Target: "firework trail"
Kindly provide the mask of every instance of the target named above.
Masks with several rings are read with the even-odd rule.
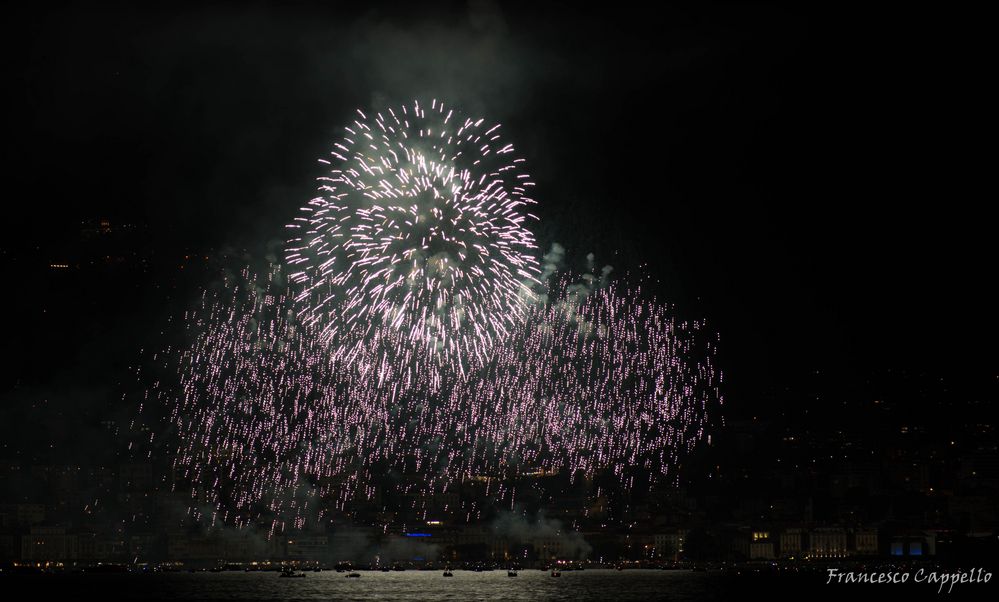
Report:
[[[721,402],[714,338],[700,322],[682,322],[640,287],[617,282],[595,287],[598,276],[584,275],[585,287],[546,267],[542,283],[532,235],[523,225],[527,183],[493,128],[459,117],[434,100],[426,111],[417,105],[356,121],[335,154],[340,161],[294,228],[285,264],[229,274],[223,286],[206,292],[200,305],[183,316],[190,344],[156,356],[171,374],[148,388],[144,404],[164,408],[173,434],[175,471],[214,509],[212,519],[243,525],[267,516],[292,526],[375,495],[377,478],[390,470],[418,477],[403,484],[408,494],[443,491],[469,478],[561,472],[590,476],[607,470],[623,479],[636,468],[650,475],[650,484],[676,478],[676,465],[703,436]]]
[[[525,226],[528,206],[536,202],[527,193],[534,183],[519,169],[524,160],[516,157],[513,145],[501,140],[500,125],[457,115],[435,99],[426,107],[417,102],[368,116],[361,111],[331,152],[330,172],[319,179],[321,195],[311,200],[291,225],[286,258],[292,282],[300,286],[296,298],[301,321],[317,327],[335,353],[354,354],[378,327],[387,326],[406,334],[400,340],[423,348],[464,370],[470,362],[481,361],[495,342],[508,334],[525,315],[540,273],[533,234]]]

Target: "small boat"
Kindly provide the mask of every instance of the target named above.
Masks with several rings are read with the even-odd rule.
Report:
[[[553,569],[551,572],[551,577],[561,577],[561,571],[558,569]]]
[[[510,577],[517,577],[518,575],[517,571],[512,569],[511,569],[507,571],[507,576]]]
[[[284,569],[283,569],[279,576],[283,578],[303,578],[307,575],[303,572],[297,573],[289,567]]]
[[[355,571],[348,573],[345,578],[359,578],[361,577],[360,573],[359,573]]]
[[[447,567],[443,573],[443,577],[452,577],[454,576],[452,571],[451,571],[450,567]]]
[[[382,572],[390,572],[391,570],[388,566],[384,566],[379,570]]]

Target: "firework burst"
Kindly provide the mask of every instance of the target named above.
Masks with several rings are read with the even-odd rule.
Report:
[[[524,222],[534,217],[525,210],[535,202],[529,194],[532,184],[511,144],[502,140],[499,125],[459,115],[435,99],[426,107],[417,102],[368,116],[361,111],[331,152],[330,172],[319,179],[321,195],[311,200],[292,224],[286,259],[291,270],[290,279],[299,287],[295,299],[302,323],[315,327],[336,353],[355,354],[377,329],[387,327],[404,334],[399,341],[423,348],[463,369],[472,361],[482,361],[496,341],[508,335],[524,316],[539,282],[535,240]]]
[[[676,477],[675,466],[703,436],[721,402],[714,338],[701,323],[678,320],[669,308],[636,286],[584,274],[582,286],[567,273],[540,275],[533,236],[525,226],[529,181],[495,127],[460,117],[434,100],[426,110],[417,104],[357,119],[333,154],[338,162],[322,180],[323,195],[312,200],[293,225],[285,264],[228,274],[224,286],[206,291],[201,304],[183,317],[190,344],[155,356],[171,374],[146,390],[174,434],[174,469],[200,497],[192,507],[211,507],[212,518],[243,525],[266,516],[295,526],[375,495],[377,478],[390,470],[416,478],[405,482],[406,494],[441,492],[469,478],[563,472],[590,476],[607,470],[626,482],[639,469],[652,484]],[[513,504],[513,491],[499,491],[499,496]],[[478,509],[459,509],[469,521]]]

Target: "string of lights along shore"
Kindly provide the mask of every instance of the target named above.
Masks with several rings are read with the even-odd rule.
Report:
[[[502,504],[516,505],[515,476],[565,472],[579,479],[609,473],[631,488],[636,469],[646,475],[648,486],[671,482],[683,457],[704,438],[722,403],[721,374],[715,364],[717,337],[700,321],[682,321],[633,278],[611,279],[608,269],[575,273],[542,256],[530,228],[533,184],[512,144],[503,139],[500,125],[463,115],[437,100],[356,114],[323,163],[318,196],[310,200],[290,225],[284,261],[230,271],[183,318],[187,344],[162,350],[152,356],[167,376],[149,384],[141,410],[155,406],[164,414],[177,474],[195,484],[191,512],[207,520],[245,526],[270,516],[276,530],[322,519],[327,508],[348,509],[353,499],[369,499],[387,470],[412,477],[398,481],[406,493],[446,491],[471,478],[491,477]],[[471,522],[480,517],[480,507],[449,509]]]

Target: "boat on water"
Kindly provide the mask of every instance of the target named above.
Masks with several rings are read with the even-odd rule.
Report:
[[[518,575],[517,571],[513,569],[509,569],[507,572],[507,576],[510,577],[517,577]]]
[[[289,567],[285,567],[281,572],[278,577],[287,578],[302,578],[306,577],[306,572],[300,572],[296,573],[293,568]]]
[[[454,576],[452,571],[450,567],[446,567],[443,573],[443,577],[452,577]]]
[[[354,571],[349,573],[344,577],[348,578],[360,578],[361,576],[359,572]]]
[[[561,571],[558,569],[553,569],[551,572],[551,577],[561,577]]]

